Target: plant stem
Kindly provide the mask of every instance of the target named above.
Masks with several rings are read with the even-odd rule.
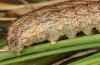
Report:
[[[40,58],[36,59],[32,60],[34,59],[27,61],[22,62],[11,64],[12,65],[49,65],[57,61],[58,61],[66,56],[70,55],[71,54],[73,53],[66,53],[68,54],[64,53],[64,54],[60,54],[54,55],[47,57]]]
[[[95,48],[100,47],[100,43],[92,43],[90,44],[86,44],[74,46],[64,48],[56,49],[44,52],[32,54],[28,55],[15,58],[9,59],[10,60],[5,60],[0,62],[0,65],[11,64],[12,63],[24,61],[34,59],[48,56],[62,53],[74,51],[79,50],[87,49],[91,48]]]
[[[68,65],[87,65],[91,63],[93,63],[97,61],[100,61],[100,52],[99,52],[95,54],[90,56],[77,61],[73,62],[69,64],[65,64]]]
[[[87,65],[100,65],[100,60],[97,61],[90,64]]]

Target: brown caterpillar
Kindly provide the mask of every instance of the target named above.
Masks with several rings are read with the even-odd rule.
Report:
[[[51,42],[53,44],[57,43],[56,42],[60,37],[65,35],[66,36],[69,38],[75,38],[77,33],[82,31],[83,32],[87,35],[91,35],[91,31],[94,27],[95,28],[99,31],[100,31],[100,4],[99,0],[90,0],[92,1],[86,0],[78,0],[74,1],[70,0],[72,1],[66,1],[56,4],[48,6],[43,7],[39,9],[26,14],[14,21],[9,28],[8,32],[8,36],[7,39],[10,50],[17,53],[21,51],[24,46],[29,46],[35,43],[41,42],[47,40]]]

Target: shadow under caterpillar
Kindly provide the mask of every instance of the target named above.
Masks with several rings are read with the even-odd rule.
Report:
[[[60,37],[65,35],[66,36],[69,38],[75,38],[77,33],[82,31],[84,34],[88,35],[92,35],[91,31],[92,31],[93,28],[96,28],[99,32],[100,30],[100,2],[96,0],[92,1],[86,0],[81,0],[83,1],[76,0],[78,1],[66,1],[56,4],[48,6],[43,7],[41,8],[28,13],[19,18],[15,20],[14,21],[9,28],[8,32],[8,36],[7,39],[10,50],[14,52],[19,53],[22,49],[25,46],[29,46],[35,43],[42,42],[46,40],[50,41],[52,43],[50,44],[55,44],[56,42]]]

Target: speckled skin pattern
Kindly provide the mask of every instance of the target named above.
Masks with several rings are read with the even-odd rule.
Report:
[[[8,32],[8,36],[7,39],[10,50],[14,52],[20,52],[24,46],[29,46],[35,43],[37,43],[42,42],[47,40],[51,42],[52,44],[56,43],[56,42],[59,38],[60,37],[65,35],[66,36],[69,38],[75,38],[77,33],[82,31],[83,33],[87,35],[91,35],[92,34],[91,31],[94,27],[95,28],[99,31],[100,31],[100,2],[98,1],[88,1],[84,0],[80,1],[78,0],[76,1],[67,1],[52,5],[43,7],[39,9],[28,13],[17,19],[13,22],[9,28]]]

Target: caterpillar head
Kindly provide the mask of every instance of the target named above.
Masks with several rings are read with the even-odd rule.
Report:
[[[8,46],[9,44],[9,49],[13,52],[19,54],[23,47],[23,46],[18,44],[19,42],[19,38],[15,35],[11,37],[10,36],[7,38]]]
[[[31,33],[32,33],[32,30],[29,30],[32,28],[28,27],[31,25],[27,26],[21,25],[13,24],[9,27],[7,40],[9,48],[12,52],[19,54],[20,52],[24,47],[24,46],[28,46],[28,45],[33,43],[33,40],[32,42],[33,38],[33,37]]]

